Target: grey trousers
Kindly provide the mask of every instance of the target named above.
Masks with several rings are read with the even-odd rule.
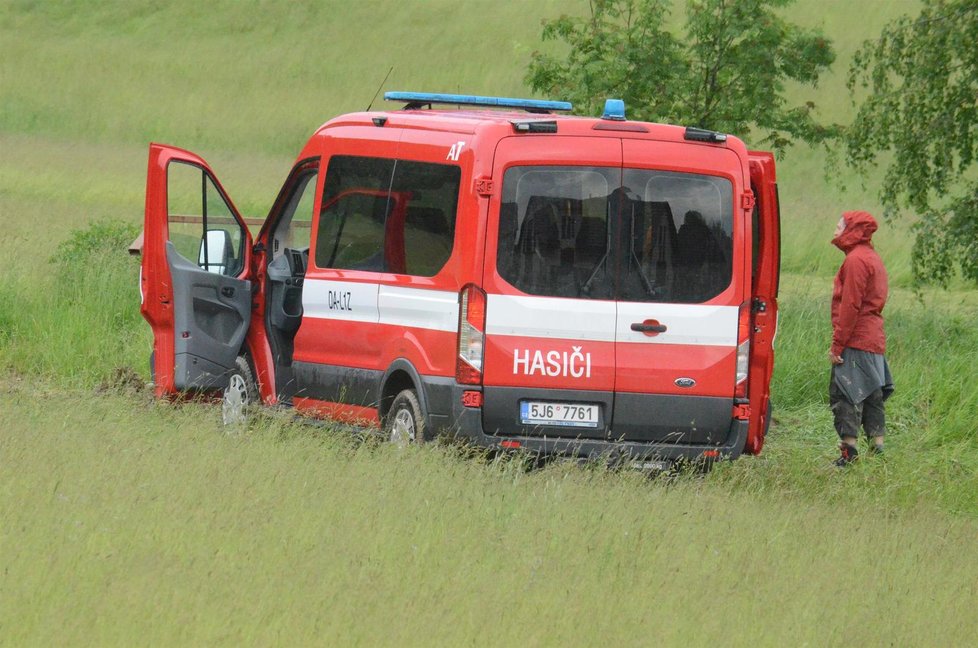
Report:
[[[883,389],[878,389],[870,394],[860,403],[855,405],[850,402],[844,393],[836,384],[836,380],[830,380],[829,393],[829,404],[834,416],[835,429],[840,437],[851,437],[858,438],[860,426],[864,429],[867,438],[885,435],[885,418]]]

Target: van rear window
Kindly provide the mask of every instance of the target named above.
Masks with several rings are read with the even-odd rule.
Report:
[[[535,295],[637,301],[695,303],[710,300],[726,288],[731,281],[733,208],[732,185],[726,178],[663,171],[593,167],[511,167],[504,175],[497,254],[497,269],[501,277],[523,292]]]
[[[461,170],[458,166],[379,158],[333,156],[328,165],[315,246],[315,262],[317,267],[383,272],[430,277],[438,273],[452,254]]]

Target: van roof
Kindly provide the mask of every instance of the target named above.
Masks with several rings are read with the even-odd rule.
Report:
[[[387,92],[384,100],[404,103],[403,109],[351,113],[338,116],[322,125],[313,137],[324,136],[329,129],[345,126],[394,127],[500,138],[509,134],[538,132],[587,137],[624,137],[727,147],[732,143],[739,149],[744,144],[737,139],[718,133],[674,125],[625,120],[625,105],[619,100],[610,100],[603,117],[591,117],[557,114],[551,111],[568,111],[573,108],[569,102],[427,93]],[[387,139],[378,133],[378,140]]]
[[[499,110],[459,108],[455,109],[409,109],[350,113],[338,116],[323,124],[317,131],[316,135],[322,135],[326,130],[341,126],[395,127],[474,134],[496,129],[501,127],[512,133],[517,131],[516,124],[554,124],[558,134],[597,137],[620,136],[672,141],[690,141],[686,137],[686,128],[682,126],[626,120],[612,120],[599,118],[568,115],[531,113],[517,110]],[[719,141],[709,145],[724,145]]]

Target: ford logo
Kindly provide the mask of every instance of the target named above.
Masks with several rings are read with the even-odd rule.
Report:
[[[687,388],[693,387],[697,383],[694,379],[687,377],[680,377],[682,378],[677,378],[674,382],[678,387]]]

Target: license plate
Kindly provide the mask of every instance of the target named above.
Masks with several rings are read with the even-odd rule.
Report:
[[[597,428],[599,421],[599,406],[592,404],[528,401],[522,401],[520,405],[522,423],[530,425],[541,425]]]
[[[637,460],[629,463],[629,466],[634,469],[645,472],[665,472],[670,470],[673,466],[672,462],[665,460]]]

